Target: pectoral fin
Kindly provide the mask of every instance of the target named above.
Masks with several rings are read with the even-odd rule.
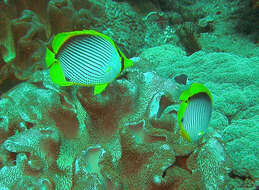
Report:
[[[103,84],[99,85],[96,85],[94,88],[94,95],[95,95],[99,94],[104,91],[108,84]]]

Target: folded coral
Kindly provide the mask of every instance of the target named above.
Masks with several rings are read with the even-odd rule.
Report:
[[[214,52],[193,50],[191,57],[180,47],[169,44],[146,49],[142,49],[147,43],[150,47],[161,43],[156,36],[162,35],[165,43],[174,38],[175,30],[169,27],[163,31],[163,20],[157,20],[161,25],[144,21],[140,15],[127,3],[108,0],[60,0],[40,1],[28,0],[26,1],[0,1],[0,77],[0,189],[55,189],[59,190],[73,189],[152,190],[175,189],[231,189],[254,188],[258,182],[258,133],[257,126],[259,109],[256,103],[258,99],[258,57],[247,58],[229,53],[222,53],[225,47]],[[59,32],[85,29],[90,27],[103,32],[113,38],[126,53],[132,55],[140,53],[139,58],[135,60],[135,66],[122,73],[118,80],[112,82],[101,95],[93,96],[92,88],[84,87],[60,87],[52,83],[44,66],[44,48],[48,46],[53,35]],[[188,75],[189,82],[201,82],[211,90],[214,100],[212,118],[208,132],[198,145],[186,142],[179,134],[179,127],[176,121],[176,114],[179,104],[178,97],[187,85],[176,83],[173,78],[180,74]],[[179,16],[169,16],[173,26],[185,21],[199,20],[201,12],[186,12]],[[175,8],[161,3],[155,6],[167,11]],[[201,30],[201,36],[207,35],[211,30]],[[251,1],[256,9],[258,1]],[[151,31],[147,35],[145,28]],[[189,5],[196,6],[195,1]],[[181,6],[175,9],[180,12]],[[187,43],[191,46],[198,44]]]

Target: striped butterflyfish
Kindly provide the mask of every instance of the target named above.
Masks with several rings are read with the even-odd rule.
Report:
[[[61,86],[79,85],[88,86],[94,86],[94,95],[98,94],[105,90],[106,86],[119,76],[123,69],[133,66],[133,62],[125,56],[115,44],[111,38],[103,34],[93,30],[83,30],[81,31],[65,32],[57,34],[52,41],[51,48],[46,47],[46,55],[45,59],[47,67],[49,70],[51,80],[55,83]]]
[[[203,85],[199,83],[194,83],[189,86],[189,88],[182,92],[179,98],[181,102],[179,110],[177,114],[178,123],[180,127],[180,135],[190,142],[196,142],[206,133],[209,123],[211,115],[212,109],[212,96],[209,90]]]

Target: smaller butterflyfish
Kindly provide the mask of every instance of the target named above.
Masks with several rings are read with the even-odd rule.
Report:
[[[180,132],[181,136],[185,138],[187,141],[192,142],[197,142],[206,132],[209,125],[209,123],[212,111],[212,96],[209,90],[203,85],[199,83],[192,83],[189,88],[182,92],[179,99],[181,101],[179,110],[177,114],[178,123],[180,127]]]
[[[46,48],[46,55],[45,59],[47,67],[49,70],[51,80],[55,83],[61,86],[79,85],[86,86],[94,86],[94,95],[98,94],[105,90],[108,84],[118,77],[121,72],[126,68],[133,66],[133,61],[127,58],[126,57],[115,44],[111,38],[103,34],[93,30],[83,30],[81,31],[65,32],[57,34],[52,41],[52,48]]]

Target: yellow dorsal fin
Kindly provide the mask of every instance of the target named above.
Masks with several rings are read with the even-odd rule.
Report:
[[[64,43],[65,42],[72,37],[80,35],[90,35],[99,36],[106,39],[112,43],[113,44],[115,43],[107,36],[103,34],[93,30],[83,30],[81,31],[64,32],[63,32],[56,35],[53,40],[52,43],[52,48],[55,54],[57,54],[59,49]]]
[[[80,31],[66,32],[60,33],[55,36],[52,42],[52,48],[55,54],[59,53],[58,52],[58,51],[63,44],[69,39],[74,36],[86,34],[88,34],[88,32],[83,30],[84,31]]]

